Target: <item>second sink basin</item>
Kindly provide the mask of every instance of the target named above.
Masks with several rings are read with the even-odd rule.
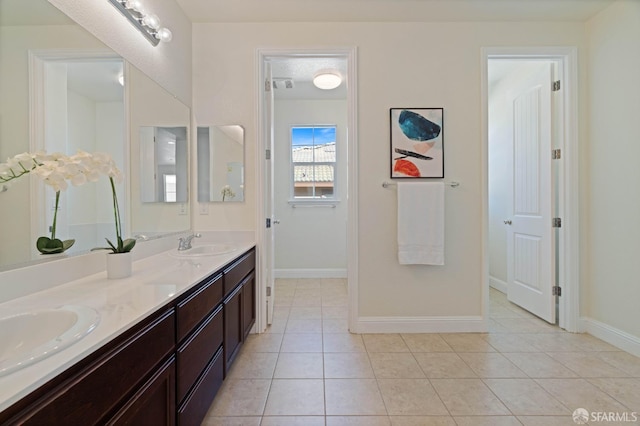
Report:
[[[197,257],[218,255],[225,254],[235,251],[237,247],[227,244],[207,244],[195,246],[190,249],[181,251],[174,251],[170,253],[176,257]]]
[[[69,346],[82,338],[92,331],[98,325],[100,317],[97,311],[88,307],[67,305],[59,308],[41,309],[5,317],[0,319],[0,376],[5,375],[34,363],[55,353]]]

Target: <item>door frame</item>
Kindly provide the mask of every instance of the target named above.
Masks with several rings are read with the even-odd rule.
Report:
[[[559,285],[562,289],[562,295],[559,299],[558,323],[560,327],[572,332],[579,332],[579,233],[578,118],[578,60],[576,47],[482,47],[481,52],[482,169],[482,209],[483,215],[482,228],[482,256],[483,318],[489,319],[489,232],[488,191],[488,59],[543,59],[558,62],[560,66],[561,91],[563,106],[562,118],[559,123],[562,127],[563,140],[556,143],[555,148],[562,148],[561,168],[557,177],[559,190],[557,211],[562,220],[562,226],[558,233],[558,269]]]
[[[266,331],[267,321],[266,295],[267,290],[266,273],[266,256],[267,240],[265,222],[268,212],[265,211],[265,185],[269,184],[265,178],[265,154],[267,145],[264,116],[265,107],[263,94],[265,77],[263,63],[272,58],[290,58],[339,56],[346,58],[348,70],[346,79],[347,89],[347,148],[349,163],[347,177],[347,267],[349,313],[348,317],[349,329],[353,331],[359,315],[358,309],[358,183],[357,90],[357,47],[344,47],[296,49],[260,48],[256,49],[256,86],[255,90],[257,107],[256,118],[257,141],[256,146],[256,241],[258,249],[256,266],[258,289],[256,296],[257,314],[255,330],[259,333]]]

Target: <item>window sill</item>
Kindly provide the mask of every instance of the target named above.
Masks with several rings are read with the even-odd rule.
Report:
[[[339,199],[313,199],[311,200],[289,200],[288,203],[292,208],[307,208],[307,207],[336,208],[340,201]]]

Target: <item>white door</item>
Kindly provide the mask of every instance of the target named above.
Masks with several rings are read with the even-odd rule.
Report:
[[[552,136],[552,101],[551,97],[552,81],[552,73],[551,64],[543,64],[538,72],[528,79],[513,99],[513,195],[511,204],[512,216],[504,219],[508,238],[507,246],[508,266],[508,299],[550,323],[555,323],[556,317],[555,296],[551,294],[555,282],[555,245],[552,225],[553,211],[553,184],[551,164]]]
[[[275,256],[274,215],[274,203],[273,199],[274,179],[273,175],[274,123],[274,96],[272,78],[271,64],[267,61],[264,62],[265,72],[264,93],[265,135],[266,147],[267,151],[265,154],[265,178],[264,199],[266,216],[265,221],[266,230],[265,235],[265,254],[266,264],[264,269],[266,276],[266,288],[267,294],[266,298],[267,308],[267,324],[272,324],[273,320],[273,315],[275,295],[274,275],[273,273],[275,266]]]

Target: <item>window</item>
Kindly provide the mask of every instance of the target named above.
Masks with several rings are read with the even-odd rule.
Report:
[[[167,202],[177,202],[177,195],[176,174],[163,174],[164,186],[164,196],[165,194],[164,201]]]
[[[291,148],[293,188],[293,198],[297,200],[304,199],[335,199],[336,136],[336,126],[298,126],[291,129]]]

